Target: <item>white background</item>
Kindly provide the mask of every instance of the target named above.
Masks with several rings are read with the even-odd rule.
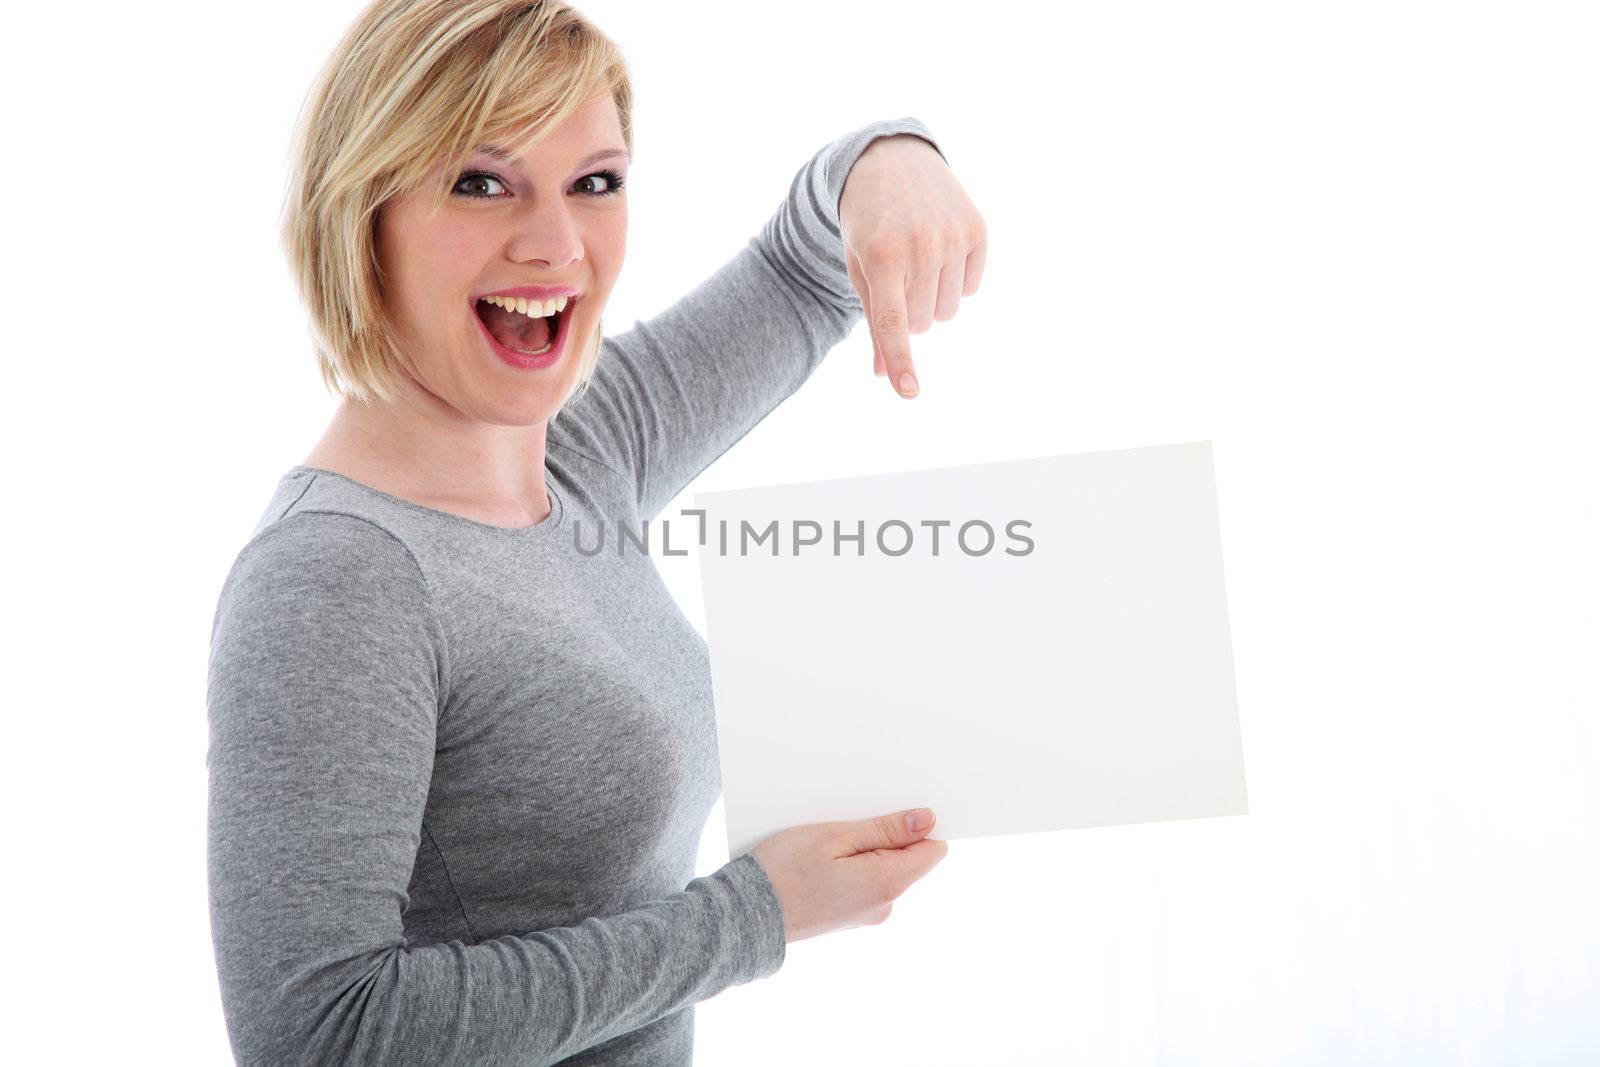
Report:
[[[793,944],[781,972],[700,1005],[700,1064],[1575,1064],[1600,1059],[1597,669],[1600,628],[1595,413],[1600,267],[1600,29],[1589,5],[1529,3],[719,3],[583,5],[630,56],[639,95],[628,265],[606,316],[614,330],[667,306],[754,235],[816,148],[865,121],[912,114],[928,123],[990,226],[989,269],[956,318],[912,339],[923,395],[906,403],[874,376],[864,327],[839,346],[813,380],[695,485],[704,490],[1179,441],[1213,440],[1251,815],[953,843],[947,860],[899,900],[890,922]],[[12,1061],[227,1063],[205,905],[205,668],[211,616],[223,577],[279,474],[306,454],[330,415],[275,236],[290,125],[313,73],[358,7],[341,1],[105,4],[7,11],[7,417],[7,895]],[[691,620],[699,611],[694,556],[661,561]],[[701,871],[721,865],[720,807],[704,838]]]

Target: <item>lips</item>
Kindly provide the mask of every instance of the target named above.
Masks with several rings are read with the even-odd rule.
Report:
[[[474,304],[479,300],[489,296],[520,297],[529,299],[546,300],[561,296],[569,297],[569,302],[580,296],[580,291],[572,287],[558,286],[537,286],[529,285],[475,294],[470,298]]]

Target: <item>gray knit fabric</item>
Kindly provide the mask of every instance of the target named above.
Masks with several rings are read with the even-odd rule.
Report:
[[[902,131],[933,139],[918,120],[871,123],[825,146],[800,171],[777,213],[745,248],[671,309],[605,342],[593,384],[548,426],[549,519],[520,530],[493,526],[403,500],[329,471],[297,466],[286,473],[223,584],[214,620],[208,678],[208,858],[211,919],[223,1008],[235,1057],[243,1064],[690,1064],[696,1002],[778,970],[786,956],[783,916],[767,874],[749,853],[694,879],[699,835],[721,789],[706,646],[665,589],[652,558],[632,546],[585,556],[573,542],[576,521],[589,548],[599,527],[648,520],[805,380],[863,314],[843,265],[836,207],[848,170],[873,138]]]

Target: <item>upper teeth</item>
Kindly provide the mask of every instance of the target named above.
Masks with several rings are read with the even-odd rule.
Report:
[[[559,296],[546,301],[530,300],[526,298],[515,298],[496,296],[488,296],[481,299],[490,304],[525,314],[531,317],[546,317],[561,311],[567,305],[568,297]]]

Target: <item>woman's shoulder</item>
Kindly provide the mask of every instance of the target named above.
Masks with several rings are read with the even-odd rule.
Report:
[[[414,554],[404,541],[370,517],[345,511],[312,507],[298,507],[261,525],[237,554],[223,586],[219,604],[219,615],[231,605],[249,609],[271,602],[292,611],[315,612],[319,606],[360,604],[379,612],[395,612],[426,607],[431,598],[428,582]]]
[[[340,509],[310,506],[295,508],[276,518],[262,523],[239,552],[236,563],[249,558],[274,571],[343,564],[356,574],[373,574],[388,570],[407,571],[422,577],[422,569],[411,548],[401,536],[370,515]]]
[[[349,476],[332,470],[298,465],[289,469],[280,479],[252,531],[253,538],[292,517],[319,515],[335,517],[315,519],[299,524],[301,528],[312,526],[348,531],[347,536],[385,535],[403,545],[413,545],[418,539],[418,517],[414,512],[426,510],[357,481]]]
[[[222,603],[289,599],[308,608],[318,601],[358,599],[397,608],[397,601],[429,598],[428,579],[402,515],[391,515],[369,495],[352,492],[338,479],[324,478],[314,469],[298,467],[285,474],[233,562],[222,589]]]
[[[430,585],[407,544],[372,516],[306,502],[303,495],[284,511],[267,514],[234,560],[221,589],[212,621],[207,693],[217,716],[229,715],[260,697],[288,691],[310,679],[324,679],[328,685],[347,684],[351,678],[420,678],[415,691],[421,694],[448,692],[448,649]],[[350,690],[350,701],[367,700],[372,693]]]

